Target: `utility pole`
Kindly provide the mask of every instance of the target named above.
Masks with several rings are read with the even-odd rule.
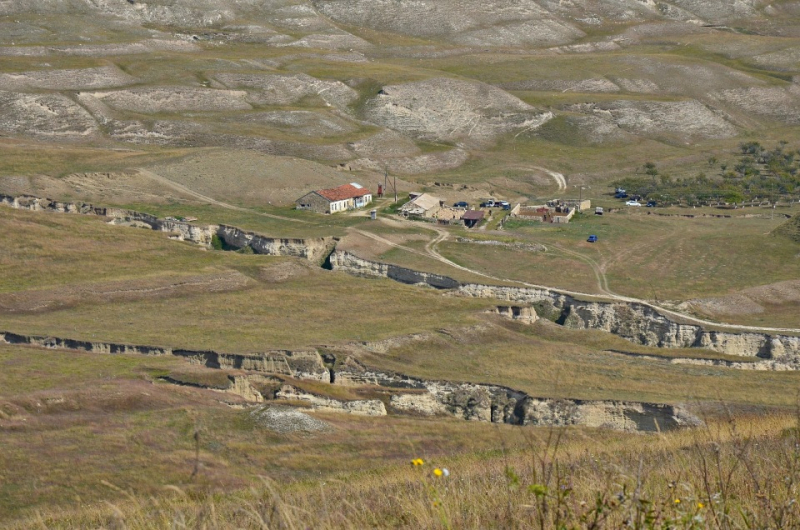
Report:
[[[385,166],[384,173],[384,190],[388,189],[388,170]],[[395,197],[394,203],[395,201],[395,204],[398,200],[398,195],[396,185],[396,176],[393,176],[393,186]]]

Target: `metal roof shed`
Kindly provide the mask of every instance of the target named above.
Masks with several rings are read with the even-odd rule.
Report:
[[[481,210],[470,210],[465,212],[462,218],[464,222],[466,227],[472,228],[478,224],[484,219],[485,215],[485,211]]]

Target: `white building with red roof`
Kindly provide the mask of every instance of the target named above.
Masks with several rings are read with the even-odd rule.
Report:
[[[320,213],[335,213],[364,207],[372,202],[372,194],[368,189],[356,183],[350,183],[335,188],[318,190],[310,192],[296,200],[296,208],[314,211]]]

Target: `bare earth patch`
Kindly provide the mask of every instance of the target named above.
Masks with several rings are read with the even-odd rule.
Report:
[[[725,104],[732,105],[749,113],[771,118],[792,125],[800,124],[800,87],[792,85],[786,89],[778,87],[755,87],[744,89],[733,89],[716,92],[712,96]]]
[[[269,405],[264,407],[260,407],[249,414],[257,424],[268,429],[281,434],[300,433],[323,432],[333,430],[333,426],[329,423],[313,417],[297,408],[280,405]]]
[[[113,108],[149,114],[163,112],[248,110],[252,108],[245,100],[247,94],[243,91],[219,90],[184,87],[161,87],[157,88],[143,88],[105,92],[91,94]]]
[[[8,90],[16,90],[30,88],[61,90],[79,90],[109,88],[132,84],[138,80],[113,66],[82,69],[48,70],[32,71],[8,74],[0,74],[0,88]]]
[[[89,113],[66,96],[55,94],[46,94],[38,95],[0,91],[0,131],[12,134],[18,134],[57,139],[84,138],[97,133],[98,129],[97,124]]]
[[[587,113],[616,125],[626,131],[635,134],[658,136],[665,133],[679,135],[692,138],[728,138],[737,135],[737,129],[722,117],[696,100],[675,102],[639,101],[621,100],[609,103],[594,103],[569,106],[568,110]]]
[[[365,113],[370,121],[395,130],[430,140],[468,142],[474,144],[484,144],[491,141],[498,135],[515,130],[535,129],[553,117],[551,113],[543,113],[501,89],[480,83],[443,78],[437,78],[399,85],[384,86],[380,93],[368,103]]]
[[[508,0],[492,1],[468,0],[464,1],[422,0],[338,0],[322,2],[317,0],[312,3],[323,14],[338,22],[367,27],[379,31],[387,31],[420,37],[439,38],[462,44],[481,46],[553,45],[563,44],[584,36],[580,29],[553,16],[532,0]]]
[[[291,133],[311,137],[323,137],[340,135],[354,132],[358,130],[358,126],[339,117],[326,113],[309,111],[293,110],[291,111],[275,111],[249,114],[245,117],[230,118],[238,122],[243,121],[247,123],[260,124]]]
[[[269,283],[279,283],[302,278],[308,276],[311,272],[309,268],[311,264],[298,260],[289,260],[267,267],[262,267],[258,274],[259,280]]]
[[[244,74],[224,73],[216,75],[215,79],[227,87],[232,88],[249,89],[248,100],[255,104],[264,105],[288,105],[293,104],[308,96],[318,96],[326,104],[337,107],[344,107],[357,99],[359,93],[341,82],[320,80],[306,74]]]

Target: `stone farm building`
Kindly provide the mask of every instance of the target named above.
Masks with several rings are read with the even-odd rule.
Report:
[[[434,218],[442,206],[442,201],[438,198],[425,193],[423,193],[413,198],[401,208],[401,213],[405,216],[413,216],[427,218]]]
[[[296,208],[301,209],[314,211],[320,213],[334,213],[361,208],[372,202],[372,196],[369,190],[356,183],[350,183],[335,188],[318,190],[310,192],[296,200]]]

